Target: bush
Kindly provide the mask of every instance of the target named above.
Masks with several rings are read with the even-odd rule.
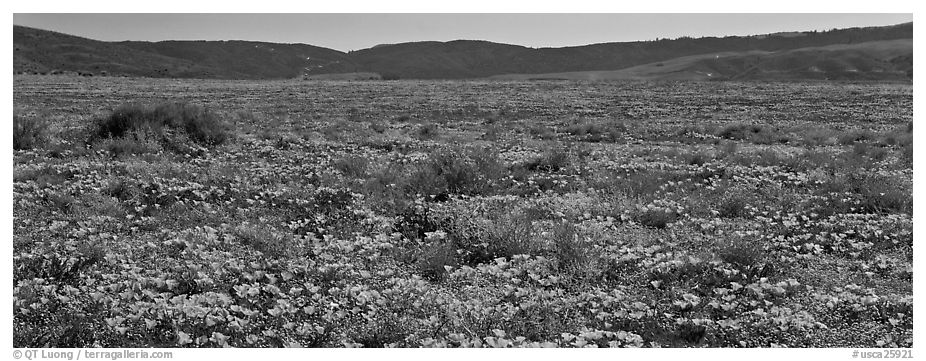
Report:
[[[432,123],[425,123],[418,127],[415,133],[415,137],[420,140],[431,140],[437,137],[439,132],[437,126]]]
[[[549,127],[537,124],[531,126],[527,129],[529,134],[534,137],[545,140],[548,140],[556,138],[556,134],[555,130]]]
[[[668,171],[658,170],[650,171],[637,171],[620,177],[609,182],[608,187],[611,191],[635,197],[640,197],[649,198],[653,195],[659,193],[662,189],[666,182],[675,178],[673,174]]]
[[[564,221],[556,224],[551,232],[553,239],[553,253],[554,257],[557,261],[558,267],[562,270],[573,270],[588,264],[587,248],[579,238],[577,228],[574,224]]]
[[[621,123],[607,124],[587,122],[586,123],[570,125],[566,128],[566,132],[577,137],[581,137],[585,140],[591,142],[614,142],[620,139],[620,137],[627,129],[625,125]]]
[[[833,178],[820,186],[820,191],[824,193],[841,193],[848,192],[857,194],[860,207],[862,211],[870,213],[891,213],[895,212],[912,214],[913,204],[912,189],[892,178],[886,176],[851,174],[845,177]]]
[[[899,212],[908,214],[912,214],[913,206],[913,199],[911,190],[903,186],[893,179],[888,177],[867,177],[856,184],[855,189],[862,197],[862,202],[861,206],[865,209],[873,213],[880,213]]]
[[[905,148],[912,145],[913,141],[912,129],[912,121],[903,127],[884,133],[877,142],[881,144],[889,146],[898,146],[902,148]]]
[[[742,217],[745,213],[745,209],[748,204],[741,194],[729,195],[722,197],[717,206],[718,215],[723,218],[733,218]]]
[[[506,169],[495,152],[483,149],[469,148],[441,149],[431,153],[428,159],[413,172],[409,179],[409,191],[426,195],[452,194],[481,195],[490,193],[496,189],[500,180],[506,175]]]
[[[913,161],[913,147],[912,143],[910,144],[904,145],[901,152],[901,158],[903,162],[906,166],[908,166],[912,167]]]
[[[112,154],[117,157],[125,155],[134,155],[152,153],[157,153],[161,148],[157,140],[152,137],[150,133],[133,130],[124,136],[116,138],[107,138],[102,143],[102,148],[108,151]]]
[[[499,125],[493,124],[486,127],[485,133],[481,137],[481,139],[491,141],[498,141],[500,133],[504,131]]]
[[[418,256],[417,265],[418,272],[427,279],[433,281],[439,281],[443,279],[447,272],[445,266],[457,267],[458,263],[456,250],[448,243],[444,242],[442,243],[429,245],[420,250],[420,255]]]
[[[347,177],[356,179],[359,178],[364,178],[370,165],[370,161],[364,157],[348,155],[339,159],[334,162],[334,168],[338,170]]]
[[[510,259],[515,255],[524,254],[536,255],[540,245],[535,242],[535,229],[532,219],[522,214],[498,214],[499,217],[492,222],[487,233],[485,253],[469,252],[471,258],[468,263],[472,265],[488,262],[496,258],[503,257]]]
[[[644,226],[658,229],[662,229],[679,219],[679,215],[676,212],[664,209],[646,209],[636,215],[635,220]]]
[[[743,124],[739,123],[726,126],[719,131],[716,135],[722,138],[734,140],[744,140],[759,144],[787,143],[790,140],[785,136],[775,131],[763,126],[755,124]]]
[[[211,146],[223,143],[228,137],[227,126],[216,117],[213,113],[202,107],[183,103],[164,103],[154,106],[146,106],[135,104],[131,104],[120,106],[107,116],[97,119],[95,136],[99,139],[110,138],[122,138],[133,132],[146,134],[157,137],[164,141],[169,140],[170,136],[168,129],[185,133],[191,140],[202,145]]]
[[[887,150],[883,148],[870,146],[864,143],[854,143],[852,153],[852,158],[868,158],[873,161],[877,162],[882,160],[886,158],[888,154]]]
[[[732,141],[726,141],[720,145],[720,148],[718,154],[718,158],[724,159],[728,159],[733,157],[738,153],[739,147],[737,143]]]
[[[678,157],[684,164],[700,166],[706,163],[711,160],[711,156],[707,153],[700,150],[695,150],[697,151],[683,152],[679,153]]]
[[[765,129],[759,125],[741,124],[731,124],[721,129],[717,134],[718,137],[736,140],[749,140],[752,135],[762,133]]]
[[[383,134],[387,129],[388,131],[388,127],[385,123],[381,122],[370,122],[370,129],[377,133]]]
[[[293,241],[290,234],[275,231],[273,228],[263,224],[252,224],[247,221],[234,227],[232,233],[240,244],[250,247],[255,250],[260,252],[269,257],[278,258],[291,255],[293,245]]]
[[[753,240],[734,238],[721,240],[715,253],[719,259],[731,265],[738,270],[748,279],[753,279],[772,276],[775,273],[774,262],[769,262],[767,255],[768,251],[763,249],[762,245]]]
[[[855,143],[862,142],[869,142],[875,140],[875,135],[871,131],[865,130],[857,130],[855,131],[847,132],[840,135],[838,139],[839,144],[844,145],[851,145]]]
[[[46,139],[47,125],[44,121],[38,118],[28,117],[23,117],[18,115],[14,115],[13,124],[13,144],[14,150],[22,150],[31,149],[41,142]]]
[[[565,149],[559,148],[552,148],[544,151],[540,156],[527,161],[524,165],[525,168],[531,171],[556,172],[564,169],[568,167],[570,163],[570,155]]]

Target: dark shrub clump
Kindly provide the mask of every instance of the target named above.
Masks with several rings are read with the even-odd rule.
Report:
[[[759,144],[765,144],[786,143],[789,141],[788,137],[772,129],[756,124],[744,124],[739,123],[728,125],[721,129],[716,135],[721,138],[732,140],[744,140]]]
[[[419,166],[410,175],[408,187],[411,192],[427,195],[452,194],[479,195],[490,194],[498,188],[500,180],[507,175],[506,169],[499,159],[496,152],[484,149],[463,148],[459,148],[437,150],[431,153],[428,160]]]
[[[131,104],[120,106],[107,116],[97,119],[95,135],[97,139],[112,138],[122,138],[133,132],[145,133],[157,136],[166,141],[169,140],[168,130],[183,132],[191,140],[202,145],[209,146],[221,144],[228,138],[228,129],[212,112],[203,107],[184,103],[176,103],[172,102],[151,106],[146,106],[135,104]]]
[[[39,118],[23,117],[14,114],[13,125],[13,144],[14,150],[20,150],[31,149],[46,138],[47,124]]]

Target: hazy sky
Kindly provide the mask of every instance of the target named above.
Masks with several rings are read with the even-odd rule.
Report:
[[[461,39],[490,41],[534,47],[555,47],[664,38],[763,34],[784,31],[826,30],[836,28],[896,24],[913,20],[912,14],[389,14],[21,14],[14,14],[14,24],[55,31],[105,41],[136,40],[246,40],[289,43],[303,43],[345,51],[367,48],[378,44],[430,40],[445,41]]]

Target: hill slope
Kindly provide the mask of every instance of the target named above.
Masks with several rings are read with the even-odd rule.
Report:
[[[822,32],[804,32],[742,37],[706,38],[596,44],[576,47],[534,49],[518,46],[476,41],[430,42],[410,43],[376,47],[351,53],[351,58],[366,70],[383,74],[388,73],[400,78],[468,78],[510,73],[523,73],[528,74],[621,69],[688,56],[726,52],[765,51],[771,52],[839,44],[852,44],[881,40],[912,39],[912,22],[893,26],[845,29]]]
[[[313,74],[351,72],[356,71],[356,67],[343,52],[304,44],[285,44],[243,41],[164,41],[160,42],[125,42],[119,43],[131,48],[193,62],[209,68],[220,78],[242,78],[246,79],[279,78],[293,78],[305,73]]]
[[[131,76],[242,79],[293,78],[305,73],[335,73],[355,71],[356,67],[344,53],[335,50],[302,44],[284,44],[238,41],[175,41],[153,42],[104,42],[48,31],[14,25],[14,72],[28,72],[45,73],[55,70]]]
[[[539,74],[613,71],[643,66],[643,68],[607,76],[622,78],[635,74],[666,73],[666,64],[690,70],[666,77],[695,78],[693,71],[710,72],[713,78],[729,79],[825,77],[846,68],[839,77],[853,78],[848,69],[856,69],[870,77],[884,76],[893,79],[898,71],[912,74],[912,41],[895,43],[890,51],[894,56],[886,59],[873,48],[853,46],[873,42],[912,39],[912,22],[892,26],[845,29],[822,32],[793,32],[755,36],[692,38],[669,40],[597,44],[574,47],[537,49],[482,41],[418,42],[382,45],[349,53],[303,44],[284,44],[244,41],[220,41],[104,42],[14,25],[14,72],[48,72],[55,69],[61,70],[136,76],[247,79],[310,77],[327,74],[358,73],[376,73],[385,78],[443,79],[476,78],[507,74]],[[850,46],[844,49],[819,50],[829,46]],[[664,69],[645,70],[660,63]],[[824,71],[805,71],[814,66]],[[803,53],[787,53],[798,49],[805,49]]]
[[[757,50],[738,52],[725,52],[688,56],[611,71],[595,71],[536,74],[508,74],[494,76],[490,78],[508,80],[553,79],[576,80],[784,80],[811,79],[836,80],[905,80],[912,77],[912,39],[900,39],[804,48],[774,52]]]
[[[99,73],[104,71],[113,74],[123,74],[153,76],[183,76],[189,74],[205,74],[209,69],[194,62],[137,50],[114,43],[103,42],[49,31],[13,26],[14,50],[13,54],[14,72],[27,72],[44,73],[58,71],[75,71]]]

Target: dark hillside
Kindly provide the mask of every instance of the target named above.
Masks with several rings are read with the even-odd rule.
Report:
[[[276,79],[348,73],[377,73],[381,78],[440,79],[478,78],[507,74],[540,74],[597,71],[614,71],[708,54],[765,52],[778,55],[761,60],[776,71],[776,78],[820,77],[820,72],[803,72],[810,67],[834,68],[828,64],[843,64],[845,69],[868,68],[886,70],[867,72],[866,78],[882,75],[894,79],[897,71],[912,75],[912,23],[891,26],[844,29],[821,32],[795,32],[750,36],[713,37],[597,44],[572,47],[537,49],[485,41],[461,40],[446,42],[428,41],[381,45],[349,53],[303,44],[284,44],[244,41],[218,41],[104,42],[43,30],[14,26],[14,72],[43,73],[62,71],[114,75],[235,79]],[[866,60],[865,50],[827,51],[814,55],[822,64],[792,59],[795,54],[781,55],[793,50],[835,46],[844,46],[903,39],[911,40],[908,47],[891,50],[896,55],[887,59],[877,57]],[[723,75],[719,78],[750,78],[739,75],[755,73],[756,59],[725,57],[721,64],[703,63],[698,66]],[[884,60],[890,65],[867,64]],[[788,69],[800,69],[799,73],[787,74]],[[793,67],[784,63],[798,61]]]

